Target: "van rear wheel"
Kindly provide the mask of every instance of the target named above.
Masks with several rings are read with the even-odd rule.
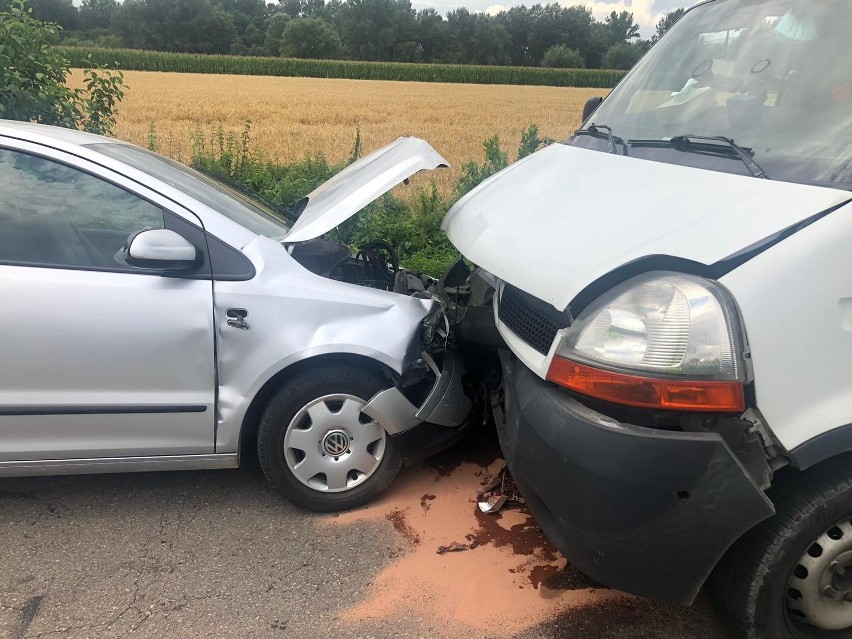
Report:
[[[715,595],[728,620],[733,622],[740,635],[747,639],[847,639],[852,637],[852,460],[847,457],[834,460],[782,481],[770,492],[777,514],[748,533],[732,547],[720,564],[715,575]]]

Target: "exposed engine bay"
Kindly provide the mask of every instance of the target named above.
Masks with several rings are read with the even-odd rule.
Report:
[[[334,280],[385,290],[394,290],[394,278],[399,269],[398,254],[389,243],[380,240],[361,245],[354,255],[350,246],[320,237],[312,240],[291,245],[290,250],[292,257],[304,267],[315,274]]]
[[[436,353],[445,350],[449,343],[458,342],[497,346],[503,342],[494,324],[492,307],[493,287],[483,278],[480,269],[472,269],[460,258],[439,278],[400,267],[398,252],[386,241],[378,240],[363,244],[355,252],[347,245],[321,237],[289,246],[293,258],[305,268],[315,274],[334,280],[438,301],[436,310],[424,319],[424,346],[428,352]]]
[[[287,247],[292,257],[308,270],[323,277],[343,282],[436,301],[433,309],[422,321],[420,333],[422,354],[402,375],[393,380],[396,387],[413,406],[426,406],[430,396],[440,397],[437,392],[450,392],[436,403],[436,411],[427,418],[423,409],[419,413],[422,419],[444,425],[455,425],[459,416],[467,415],[473,399],[474,413],[481,414],[487,403],[488,390],[484,386],[489,371],[498,369],[495,352],[503,342],[494,322],[493,303],[494,288],[481,269],[473,269],[462,259],[455,261],[439,279],[400,266],[397,251],[387,242],[379,240],[360,245],[355,252],[347,245],[321,237]],[[438,404],[446,409],[452,406],[458,407],[454,417],[437,411]],[[457,375],[463,380],[462,385],[449,379]],[[450,388],[456,388],[456,395],[451,398]],[[463,399],[462,387],[469,400]]]

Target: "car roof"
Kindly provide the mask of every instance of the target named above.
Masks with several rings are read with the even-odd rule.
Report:
[[[12,137],[50,145],[57,142],[79,146],[100,143],[119,143],[120,141],[102,136],[73,129],[26,122],[7,120],[0,120],[0,134]]]

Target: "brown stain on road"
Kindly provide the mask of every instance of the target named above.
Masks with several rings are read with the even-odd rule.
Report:
[[[368,596],[340,616],[341,623],[399,619],[402,615],[436,619],[440,624],[442,637],[466,637],[486,631],[489,636],[508,637],[532,628],[571,609],[626,597],[620,592],[580,587],[575,589],[543,588],[541,584],[562,571],[568,563],[547,540],[526,510],[518,504],[492,515],[480,512],[476,503],[477,491],[494,478],[504,465],[503,459],[482,454],[476,463],[469,458],[405,470],[385,496],[366,508],[326,518],[325,525],[339,527],[360,521],[388,519],[408,544],[408,550],[373,580]],[[438,547],[467,544],[468,549],[437,555]]]

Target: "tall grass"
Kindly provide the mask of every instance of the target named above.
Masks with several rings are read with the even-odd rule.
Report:
[[[551,68],[373,62],[214,55],[190,54],[122,49],[103,49],[79,47],[60,47],[61,52],[71,61],[72,66],[87,66],[89,55],[94,63],[125,70],[197,73],[384,80],[484,84],[536,85],[587,88],[611,88],[624,76],[624,71],[589,69],[559,69]]]

